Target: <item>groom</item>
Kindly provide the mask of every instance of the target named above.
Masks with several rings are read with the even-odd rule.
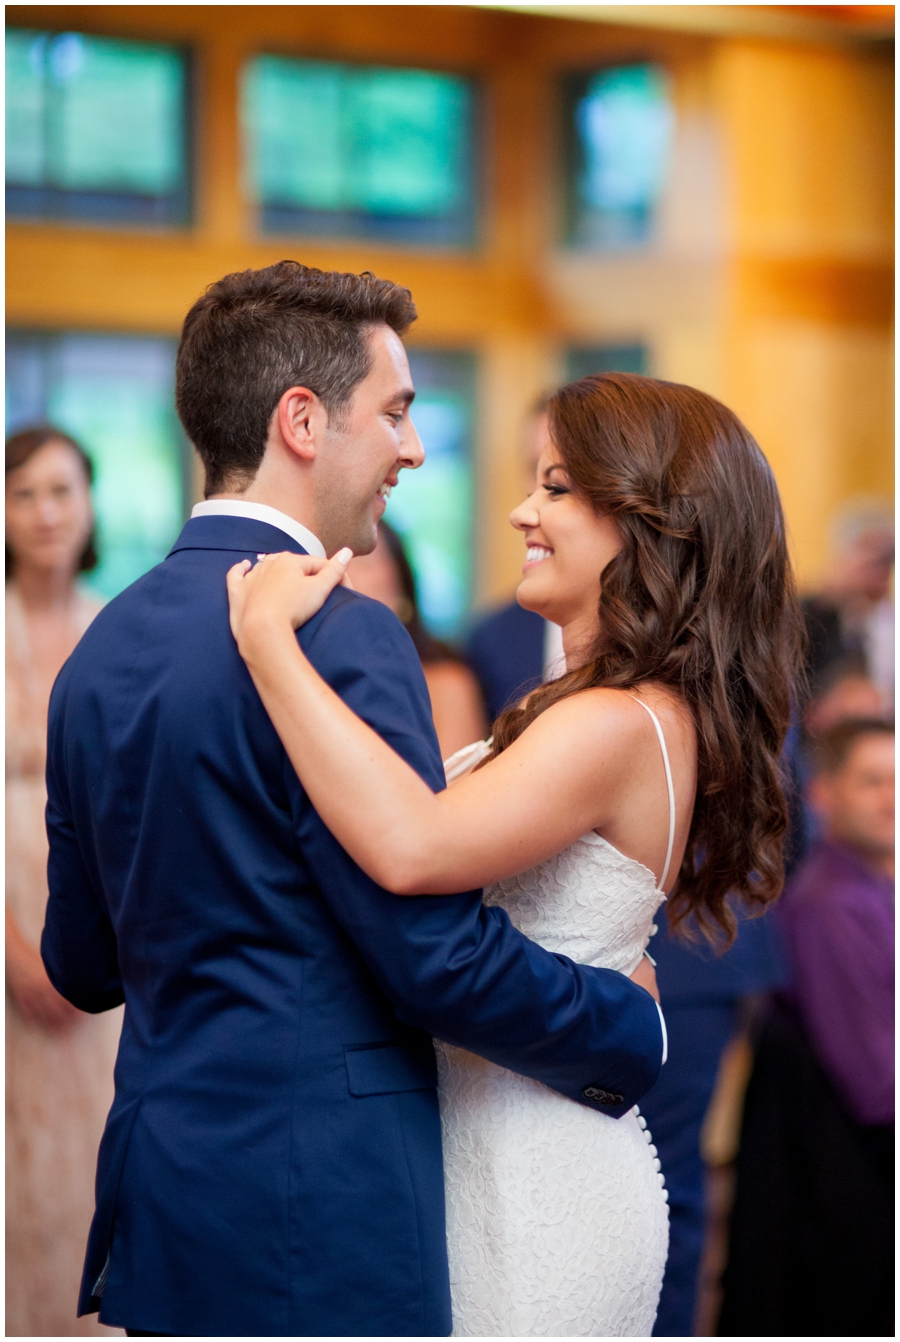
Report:
[[[397,473],[424,460],[408,410],[414,395],[401,338],[416,316],[409,291],[373,277],[325,273],[286,262],[222,279],[197,301],[185,320],[177,371],[178,413],[206,469],[206,493],[165,561],[104,608],[63,670],[51,702],[48,763],[49,901],[42,951],[52,982],[68,1000],[90,1013],[127,1003],[112,1107],[99,1153],[97,1193],[79,1309],[137,1334],[236,1335],[445,1335],[451,1327],[433,1034],[542,1082],[577,1102],[617,1118],[656,1081],[664,1049],[662,1022],[651,994],[618,973],[578,966],[531,943],[475,891],[449,897],[396,898],[373,884],[339,847],[307,800],[243,665],[229,629],[225,573],[238,560],[280,550],[323,555],[345,545],[366,553]],[[445,784],[425,684],[411,641],[388,608],[340,587],[297,637],[320,673],[436,790]]]

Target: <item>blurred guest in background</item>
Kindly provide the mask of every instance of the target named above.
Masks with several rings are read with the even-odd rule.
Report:
[[[851,718],[883,718],[885,707],[884,695],[862,670],[847,666],[846,662],[837,662],[820,677],[817,693],[811,696],[804,718],[804,724],[810,743],[837,724]]]
[[[418,607],[414,576],[400,537],[387,523],[379,522],[378,543],[372,553],[355,557],[349,567],[350,579],[356,590],[381,602],[391,608],[407,629],[421,661],[431,700],[434,721],[442,756],[445,760],[462,747],[485,737],[487,733],[487,721],[477,681],[462,659],[446,644],[431,636],[423,625]]]
[[[894,731],[883,719],[844,720],[823,733],[817,742],[811,798],[821,817],[822,833],[788,887],[780,911],[792,983],[762,1020],[746,1101],[720,1336],[884,1336],[893,1334],[893,1174],[894,1066],[893,1009]]]
[[[809,681],[814,697],[823,689],[823,678],[836,664],[842,664],[845,672],[855,672],[874,684],[882,696],[881,712],[892,703],[894,679],[894,615],[890,592],[894,561],[893,515],[887,506],[877,500],[859,499],[848,504],[837,516],[832,525],[832,554],[821,590],[803,602],[809,640]]]
[[[56,675],[101,605],[77,586],[77,574],[95,567],[90,460],[74,440],[50,426],[19,431],[6,443],[6,961],[7,985],[6,1054],[7,1335],[63,1336],[113,1332],[90,1318],[75,1319],[85,1240],[94,1209],[93,1170],[105,1119],[113,1097],[113,1071],[121,1022],[119,1011],[95,1018],[79,1012],[57,993],[46,975],[38,948],[48,896],[44,782],[48,701]]]
[[[886,704],[885,695],[869,677],[862,657],[839,659],[820,672],[817,684],[810,695],[802,721],[802,729],[798,737],[795,760],[801,786],[801,799],[804,835],[808,841],[819,836],[821,829],[821,812],[811,803],[812,781],[817,773],[816,741],[838,724],[849,719],[885,719]]]

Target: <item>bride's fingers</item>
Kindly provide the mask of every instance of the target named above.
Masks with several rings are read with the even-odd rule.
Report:
[[[277,573],[279,581],[282,577],[292,580],[298,578],[310,578],[326,573],[329,588],[340,582],[345,574],[352,552],[348,547],[338,552],[329,560],[323,557],[310,555],[299,555],[288,552],[259,556],[259,562],[250,577],[256,578],[257,570],[261,570],[259,580],[275,583]],[[338,574],[331,582],[334,574]]]
[[[238,634],[238,626],[246,592],[240,588],[251,566],[251,561],[243,560],[228,569],[226,580],[229,604],[229,620],[233,635],[237,638]]]
[[[231,625],[236,639],[243,630],[251,610],[283,613],[295,629],[307,622],[325,603],[333,589],[343,581],[352,551],[345,547],[329,560],[318,556],[301,555],[285,552],[260,557],[253,568],[246,560],[230,569],[227,578]]]
[[[226,583],[230,602],[233,602],[237,598],[240,585],[244,577],[251,568],[251,561],[246,559],[236,564],[229,569],[226,576]]]
[[[266,572],[289,570],[295,573],[299,570],[300,574],[306,576],[315,574],[328,562],[325,558],[313,555],[302,555],[291,552],[277,552],[257,554],[257,563],[253,568],[254,575],[257,569],[264,568]]]
[[[315,586],[319,600],[319,609],[333,589],[344,581],[347,567],[354,554],[349,548],[345,547],[324,564],[311,582]]]
[[[229,589],[237,583],[240,579],[251,567],[251,560],[245,559],[234,565],[228,571],[226,579]]]

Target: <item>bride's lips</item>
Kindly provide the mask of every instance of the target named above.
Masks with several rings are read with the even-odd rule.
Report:
[[[523,565],[523,572],[528,572],[553,555],[553,551],[547,547],[533,544],[527,547],[525,563]]]

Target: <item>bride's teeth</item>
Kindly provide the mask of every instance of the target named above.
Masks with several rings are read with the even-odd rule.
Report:
[[[542,547],[528,547],[526,553],[526,562],[540,561],[549,556],[552,552]]]

